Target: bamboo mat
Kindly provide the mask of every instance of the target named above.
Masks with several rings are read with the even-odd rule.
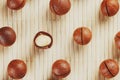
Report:
[[[102,61],[106,59],[110,58],[114,59],[120,63],[119,58],[120,54],[118,50],[115,48],[114,41],[114,37],[116,33],[120,30],[120,12],[116,15],[114,17],[108,18],[102,16],[99,11],[102,0],[71,0],[71,10],[66,15],[59,17],[61,16],[56,16],[52,14],[51,13],[49,9],[49,0],[27,0],[27,2],[25,6],[22,10],[16,11],[12,11],[6,7],[6,0],[0,0],[0,27],[7,26],[7,25],[12,27],[15,31],[17,35],[17,39],[14,45],[10,47],[5,48],[5,47],[0,46],[0,80],[12,80],[7,74],[7,66],[10,61],[14,59],[23,59],[27,64],[28,70],[26,76],[22,79],[25,80],[52,80],[51,75],[51,69],[53,62],[57,60],[58,59],[64,59],[68,61],[71,65],[71,74],[66,78],[62,80],[107,80],[99,74],[99,66]],[[77,27],[81,27],[82,26],[86,26],[92,30],[93,36],[91,41],[88,45],[84,46],[78,46],[73,40],[73,32]],[[41,30],[49,32],[53,37],[54,40],[53,45],[50,49],[44,50],[39,49],[35,47],[34,48],[33,39],[36,33]],[[112,79],[108,79],[111,80],[120,80],[120,72],[117,76]]]

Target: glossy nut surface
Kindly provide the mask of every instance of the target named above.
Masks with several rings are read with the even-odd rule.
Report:
[[[26,2],[26,0],[7,0],[7,7],[13,10],[18,10],[24,7],[24,6]]]
[[[75,42],[80,45],[85,45],[89,43],[92,38],[92,32],[90,31],[91,30],[86,27],[81,27],[79,28],[78,28],[74,31],[73,36]]]
[[[100,72],[103,76],[107,78],[111,78],[115,77],[118,73],[119,71],[119,67],[117,62],[111,59],[106,59],[108,60],[105,60],[101,63],[99,68]]]
[[[67,61],[60,59],[62,60],[58,60],[55,62],[54,63],[52,67],[52,72],[53,76],[55,79],[59,79],[67,77],[70,73],[71,71],[70,65]]]
[[[24,77],[27,71],[27,67],[25,63],[24,62],[24,61],[16,59],[14,60],[12,60],[8,65],[7,71],[9,76],[14,79],[20,79]]]
[[[51,47],[53,43],[53,39],[51,35],[49,33],[42,31],[41,31],[37,33],[34,38],[34,42],[35,46],[42,49],[46,49]]]
[[[4,27],[0,28],[0,44],[3,46],[8,47],[6,46],[11,46],[13,43],[14,45],[14,43],[16,40],[16,35],[15,31],[11,28],[6,26],[7,27]]]
[[[71,8],[71,4],[70,0],[50,0],[50,9],[54,14],[59,15],[63,15],[67,13],[70,9]]]
[[[102,4],[101,5],[101,10],[103,15],[106,16],[110,16],[108,17],[113,16],[119,11],[119,4],[118,0],[103,0]]]

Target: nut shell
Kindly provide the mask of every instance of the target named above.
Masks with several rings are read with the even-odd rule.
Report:
[[[15,32],[12,28],[8,27],[3,27],[1,28],[0,29],[0,44],[3,46],[8,47],[6,46],[11,46],[13,43],[14,45],[14,43],[16,40],[16,33]]]
[[[117,62],[111,59],[108,59],[104,61],[100,64],[100,68],[98,69],[100,69],[100,73],[105,77],[107,78],[111,78],[115,77],[118,73],[119,71],[119,67]]]
[[[51,47],[53,43],[53,39],[51,35],[49,33],[42,31],[41,31],[37,33],[34,38],[34,43],[36,47],[43,49],[47,49]],[[50,44],[48,44],[45,46],[41,46],[36,43],[37,36],[38,38],[40,35],[44,35],[49,37],[51,40]]]
[[[118,0],[103,0],[103,1],[101,5],[101,10],[103,14],[103,15],[108,16],[114,16],[119,10],[119,4]]]
[[[84,45],[88,44],[92,38],[92,32],[86,27],[79,27],[81,28],[77,28],[74,32],[73,36],[74,40],[77,44]]]
[[[26,2],[26,0],[7,0],[7,7],[13,10],[18,10],[24,7],[24,6]]]
[[[54,63],[52,67],[52,71],[53,77],[59,79],[64,78],[70,74],[71,70],[70,65],[67,61],[63,60],[58,60],[55,62]]]
[[[120,32],[118,32],[115,36],[114,41],[115,39],[115,44],[118,49],[120,49]]]
[[[63,15],[67,13],[70,9],[71,8],[71,4],[70,0],[50,0],[50,9],[54,14],[59,15]]]
[[[25,63],[24,62],[24,61],[16,59],[14,60],[12,60],[8,65],[7,71],[9,76],[14,79],[20,79],[24,77],[27,71],[27,67]]]

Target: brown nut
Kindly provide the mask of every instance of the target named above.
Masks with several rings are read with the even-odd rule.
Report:
[[[25,63],[24,62],[24,61],[16,59],[14,60],[12,60],[8,65],[7,71],[9,76],[14,79],[20,79],[24,77],[27,71],[27,67]]]
[[[65,14],[70,10],[71,6],[70,0],[50,0],[50,10],[57,15],[64,15]]]
[[[119,8],[119,4],[118,0],[103,0],[103,1],[101,5],[101,10],[103,15],[106,16],[110,16],[108,17],[113,16],[118,12]]]
[[[24,6],[26,2],[26,0],[7,0],[7,7],[13,10],[18,10],[24,7]]]
[[[3,46],[8,47],[6,46],[11,46],[16,40],[16,36],[15,32],[12,28],[8,27],[4,27],[0,28],[0,44]]]
[[[71,70],[70,65],[67,61],[63,60],[58,60],[55,62],[54,63],[52,67],[52,74],[55,79],[59,79],[64,78],[70,74]]]
[[[92,32],[86,27],[79,27],[81,28],[77,28],[74,32],[73,36],[74,40],[77,44],[84,45],[88,44],[92,38]]]
[[[46,49],[51,47],[53,43],[53,39],[51,35],[48,33],[43,31],[39,31],[41,32],[38,32],[34,38],[34,42],[35,46],[37,46],[39,48]]]
[[[107,78],[111,78],[116,76],[117,75],[119,71],[119,67],[117,62],[111,59],[108,59],[104,61],[100,64],[99,70],[102,75]]]
[[[115,44],[118,49],[120,49],[120,32],[118,32],[115,36],[114,41],[115,39]]]

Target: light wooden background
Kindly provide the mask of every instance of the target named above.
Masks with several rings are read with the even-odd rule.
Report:
[[[61,16],[56,16],[50,12],[49,7],[49,0],[27,0],[27,2],[25,6],[22,10],[16,11],[12,11],[6,7],[6,0],[0,0],[0,25],[1,27],[6,26],[11,26],[15,31],[17,35],[17,39],[14,45],[10,47],[7,48],[0,46],[0,80],[12,80],[7,74],[7,66],[10,61],[14,59],[23,59],[27,64],[28,70],[26,76],[22,79],[25,80],[53,80],[51,77],[51,69],[53,62],[57,60],[58,59],[64,59],[68,61],[71,65],[71,70],[72,68],[71,74],[66,78],[62,80],[107,80],[99,74],[99,66],[102,61],[106,59],[110,58],[114,59],[120,63],[119,59],[120,55],[119,51],[115,48],[114,41],[114,37],[116,33],[120,30],[120,11],[116,16],[109,18],[105,17],[101,15],[99,11],[102,0],[71,0],[71,10],[66,15],[59,17]],[[93,35],[91,42],[88,45],[84,46],[78,46],[73,40],[73,32],[76,28],[81,26],[85,26],[89,27],[92,31]],[[49,32],[53,37],[54,41],[52,48],[45,50],[41,50],[35,47],[34,48],[33,39],[36,33],[41,30]],[[109,80],[120,80],[120,72],[115,78]]]

